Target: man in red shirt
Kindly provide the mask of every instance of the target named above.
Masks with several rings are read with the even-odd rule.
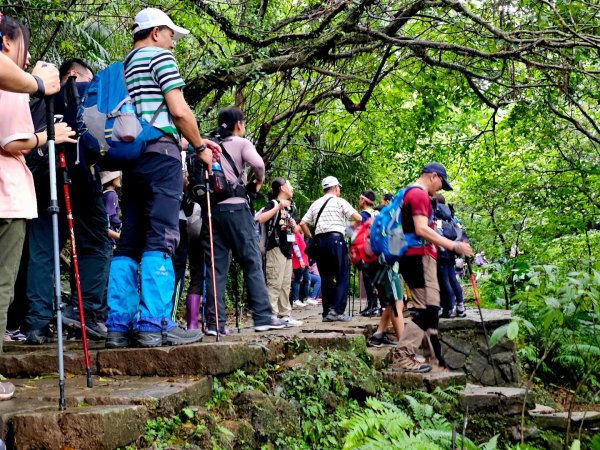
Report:
[[[472,250],[468,243],[451,241],[435,232],[433,218],[433,209],[429,198],[440,190],[453,190],[447,180],[447,172],[443,165],[433,162],[424,166],[420,177],[405,194],[402,210],[402,226],[405,234],[414,233],[420,240],[419,244],[409,248],[400,262],[400,272],[410,289],[416,313],[412,320],[407,323],[394,356],[394,367],[400,370],[415,372],[428,372],[432,367],[428,364],[422,364],[415,359],[416,352],[425,336],[429,338],[435,354],[440,365],[445,367],[446,364],[441,354],[441,347],[438,337],[438,313],[440,305],[440,298],[436,264],[437,246],[468,256],[472,256]]]

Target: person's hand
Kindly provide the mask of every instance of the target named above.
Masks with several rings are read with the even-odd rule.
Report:
[[[71,137],[75,136],[76,132],[69,127],[66,122],[62,122],[54,124],[55,130],[55,144],[68,143],[72,143],[74,144],[78,142]]]
[[[465,255],[466,257],[470,257],[473,256],[473,251],[471,247],[468,243],[464,242],[461,242],[457,244],[459,245],[455,245],[456,250],[455,251],[454,249],[455,253]]]
[[[306,267],[306,265],[302,259],[300,262],[300,266],[302,270],[303,268],[303,271]]]
[[[290,228],[291,228],[294,233],[295,231],[296,225],[297,225],[294,219],[290,219],[288,224]]]
[[[41,61],[38,61],[31,74],[40,78],[44,86],[46,96],[54,94],[60,91],[60,85],[59,72],[57,68],[52,64]]]
[[[205,150],[197,154],[199,159],[206,164],[209,168],[209,173],[213,162],[218,160],[220,158],[221,150],[220,146],[214,142],[210,140],[206,139],[202,139],[200,144],[206,146]]]
[[[284,200],[280,200],[279,203],[281,209],[285,208],[289,208],[291,205],[291,201],[286,199],[282,199]]]

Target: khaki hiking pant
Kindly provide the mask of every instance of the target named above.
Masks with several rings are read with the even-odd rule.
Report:
[[[291,315],[292,309],[289,298],[290,294],[292,274],[293,272],[291,259],[286,258],[278,247],[267,251],[266,258],[266,279],[270,302],[274,314],[281,316],[287,316]]]
[[[25,219],[0,219],[0,326],[0,351],[2,351],[4,334],[6,329],[7,317],[8,309],[14,298],[14,288],[20,263],[25,237],[26,227],[26,223]]]
[[[440,294],[437,276],[437,265],[435,259],[427,255],[405,256],[400,264],[400,272],[404,280],[409,287],[414,305],[420,316],[407,322],[397,348],[401,356],[408,357],[414,356],[425,338],[438,333],[438,318],[437,314],[440,303]]]

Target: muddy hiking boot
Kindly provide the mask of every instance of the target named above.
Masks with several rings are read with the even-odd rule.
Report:
[[[50,326],[46,326],[41,328],[28,330],[25,342],[26,344],[39,345],[47,343],[53,342],[53,335],[49,327]]]
[[[135,341],[139,347],[148,347],[171,346],[190,344],[202,341],[204,334],[199,330],[188,330],[180,326],[176,326],[168,331],[165,324],[164,323],[161,331],[138,331],[135,335]]]
[[[424,373],[430,372],[433,366],[419,361],[414,357],[399,355],[396,351],[393,356],[394,361],[390,368],[393,371],[403,372]]]
[[[109,331],[106,338],[105,347],[109,349],[122,348],[126,348],[130,347],[131,343],[130,338],[131,340],[131,333],[127,332]]]

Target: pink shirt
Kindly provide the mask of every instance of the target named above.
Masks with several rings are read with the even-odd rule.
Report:
[[[29,219],[37,217],[37,208],[34,184],[32,174],[26,165],[23,154],[14,154],[4,151],[4,147],[11,142],[18,140],[31,138],[34,132],[34,128],[29,107],[29,98],[27,94],[22,94],[0,91],[0,218],[9,218]]]

